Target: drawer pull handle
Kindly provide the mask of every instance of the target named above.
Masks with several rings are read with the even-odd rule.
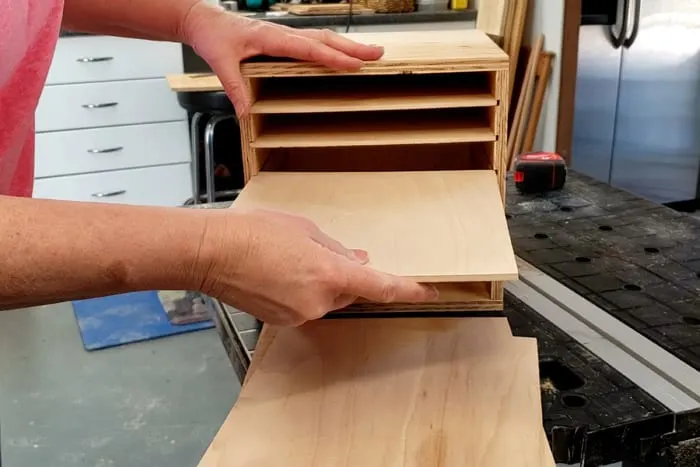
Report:
[[[92,194],[93,197],[100,198],[111,197],[121,195],[126,193],[126,190],[117,190],[119,191],[107,192],[101,192]]]
[[[117,147],[105,148],[88,149],[87,152],[93,154],[111,153],[116,152],[123,150],[123,146],[115,146]]]
[[[87,104],[83,104],[82,107],[88,109],[96,109],[114,107],[118,105],[118,102],[105,102],[107,103]]]
[[[77,59],[77,62],[83,63],[87,63],[104,62],[113,60],[113,57],[105,56],[103,57],[81,57]]]

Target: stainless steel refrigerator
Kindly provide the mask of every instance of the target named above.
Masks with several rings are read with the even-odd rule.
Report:
[[[582,0],[582,25],[580,30],[572,154],[572,168],[618,187],[660,203],[698,198],[698,177],[700,166],[700,0]]]

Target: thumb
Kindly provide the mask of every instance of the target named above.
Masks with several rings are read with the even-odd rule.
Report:
[[[232,63],[221,64],[215,68],[213,65],[212,67],[217,74],[227,95],[234,106],[238,118],[244,117],[249,111],[251,104],[251,94],[240,70],[240,66],[238,62],[230,62]]]

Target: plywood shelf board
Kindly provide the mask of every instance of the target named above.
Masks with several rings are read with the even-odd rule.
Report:
[[[504,34],[506,21],[508,0],[489,0],[480,5],[477,13],[476,28],[498,38],[502,38]]]
[[[491,107],[497,105],[497,99],[489,93],[462,89],[396,89],[392,90],[352,89],[327,92],[320,91],[305,93],[294,92],[293,94],[264,97],[256,101],[251,108],[251,113],[262,114],[369,111],[423,109],[438,109],[484,107]]]
[[[342,35],[360,43],[384,46],[384,54],[379,60],[366,62],[361,70],[354,72],[341,72],[308,62],[292,61],[288,59],[267,57],[255,57],[242,65],[242,73],[248,77],[297,76],[399,73],[408,69],[413,73],[430,72],[457,72],[481,70],[497,70],[508,68],[508,56],[483,31],[473,30],[462,30],[458,31],[422,31],[367,33],[347,33]]]
[[[425,120],[412,122],[386,122],[369,125],[361,122],[350,122],[342,126],[331,122],[324,124],[320,123],[313,126],[298,124],[271,126],[262,130],[261,134],[249,144],[254,148],[299,148],[354,146],[405,145],[474,142],[491,142],[497,139],[487,122],[465,120],[461,121],[438,121]]]
[[[237,403],[198,467],[232,467],[254,465],[316,467],[338,465],[366,467],[441,465],[447,467],[500,467],[514,463],[528,467],[552,467],[551,454],[544,446],[536,343],[534,339],[513,337],[505,319],[491,318],[457,319],[436,318],[432,319],[364,319],[315,321],[298,328],[265,327]]]
[[[168,84],[172,91],[177,92],[205,92],[222,91],[223,87],[218,77],[213,74],[174,74],[166,76]]]
[[[517,278],[517,268],[505,218],[497,177],[492,170],[477,171],[369,172],[320,172],[310,173],[288,172],[261,172],[250,180],[234,203],[233,207],[253,207],[282,210],[299,214],[311,219],[324,231],[350,248],[362,248],[368,251],[371,259],[370,266],[386,272],[426,282],[464,282],[512,280]]]

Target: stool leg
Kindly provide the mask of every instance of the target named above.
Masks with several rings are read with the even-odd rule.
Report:
[[[191,171],[192,181],[193,199],[195,205],[199,204],[200,199],[199,178],[199,123],[203,115],[200,113],[194,113],[192,117],[190,129],[191,147]]]
[[[212,204],[215,200],[214,167],[214,133],[215,127],[219,122],[235,117],[232,115],[214,115],[207,123],[204,136],[205,142],[205,160],[206,182],[207,202]]]

